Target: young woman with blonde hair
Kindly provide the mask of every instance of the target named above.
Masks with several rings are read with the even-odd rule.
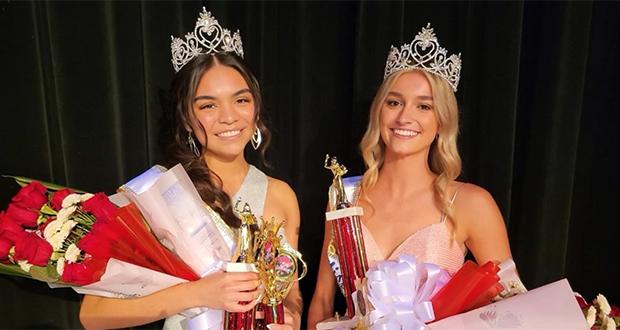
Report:
[[[396,259],[403,254],[414,255],[418,261],[437,264],[452,274],[462,266],[467,249],[472,252],[478,263],[484,263],[490,260],[499,262],[511,257],[505,225],[501,214],[491,195],[481,187],[456,180],[461,171],[461,160],[457,149],[458,111],[455,95],[461,68],[460,55],[447,56],[429,25],[419,33],[411,44],[406,44],[399,50],[393,46],[388,57],[384,80],[371,105],[368,125],[360,146],[367,169],[362,178],[354,183],[350,200],[365,210],[361,220],[365,246],[370,267],[382,260]],[[308,328],[315,328],[317,323],[333,315],[333,302],[337,284],[328,259],[327,250],[332,238],[330,227],[326,226],[323,250],[316,287],[309,311]]]

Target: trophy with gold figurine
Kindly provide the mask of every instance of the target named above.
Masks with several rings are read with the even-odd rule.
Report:
[[[258,272],[261,284],[264,288],[264,292],[258,306],[264,316],[262,320],[257,319],[256,308],[243,313],[226,312],[224,330],[238,330],[265,329],[265,325],[273,323],[284,324],[284,310],[283,301],[295,282],[306,276],[307,267],[300,253],[290,246],[280,232],[284,221],[279,221],[274,218],[268,219],[262,219],[262,224],[258,223],[257,218],[253,215],[249,205],[245,204],[241,211],[235,206],[237,213],[241,220],[241,225],[238,231],[237,244],[233,260],[236,262],[228,264],[227,271],[235,271],[234,267],[240,271],[254,271]],[[298,270],[301,262],[302,272],[298,276]]]
[[[256,219],[247,203],[240,212],[237,207],[239,203],[235,206],[241,221],[241,224],[238,230],[237,243],[234,256],[233,254],[232,263],[228,263],[226,271],[231,272],[256,271],[255,264],[257,246],[255,246],[255,237],[257,225]],[[245,312],[226,312],[224,320],[224,329],[229,330],[251,330],[255,328],[255,308]]]
[[[329,190],[329,204],[325,219],[331,223],[332,239],[328,252],[331,258],[336,259],[339,264],[342,277],[341,285],[347,304],[347,317],[352,318],[356,311],[353,294],[362,285],[368,266],[359,216],[363,214],[361,207],[355,207],[348,201],[342,180],[342,176],[347,173],[346,167],[338,163],[337,158],[326,155],[324,167],[331,170],[333,175],[333,180]],[[358,310],[366,308],[358,305]]]
[[[259,273],[260,279],[264,287],[264,294],[261,302],[261,306],[264,316],[263,324],[284,324],[284,310],[283,301],[295,282],[305,277],[307,270],[307,266],[301,257],[300,253],[291,247],[280,233],[282,226],[284,222],[273,218],[269,219],[263,219],[263,223],[259,230],[255,236],[255,247],[257,247],[256,260],[255,264]],[[299,262],[302,268],[302,273],[298,275]]]

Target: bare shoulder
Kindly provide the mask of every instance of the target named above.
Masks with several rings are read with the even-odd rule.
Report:
[[[269,190],[268,191],[272,198],[282,202],[293,201],[297,204],[297,199],[295,193],[291,187],[285,182],[281,180],[272,177],[268,177]]]
[[[502,216],[494,199],[490,193],[485,189],[474,184],[456,182],[453,189],[451,185],[452,190],[457,193],[453,206],[456,216],[459,220],[472,225],[481,225],[500,220],[502,220]]]
[[[297,198],[295,193],[291,187],[285,182],[281,180],[272,177],[268,177],[268,194],[267,198],[269,202],[283,209],[284,215],[286,218],[291,219],[299,218],[299,208]]]
[[[452,190],[452,197],[455,193],[457,194],[455,199],[454,204],[460,208],[479,210],[480,208],[491,207],[496,205],[492,196],[486,189],[471,183],[456,182],[450,186],[449,191]]]
[[[461,185],[453,205],[453,212],[460,229],[458,230],[460,241],[464,242],[471,251],[478,262],[483,263],[490,260],[494,260],[499,261],[504,260],[511,255],[505,223],[502,215],[495,201],[490,193],[485,189],[473,184],[466,183]]]

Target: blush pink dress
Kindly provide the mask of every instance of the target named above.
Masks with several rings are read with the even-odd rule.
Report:
[[[391,254],[387,255],[383,248],[377,244],[368,228],[362,223],[362,230],[369,267],[373,267],[377,262],[385,260],[396,260],[402,255],[414,255],[419,262],[423,262],[436,264],[447,271],[451,276],[462,267],[467,250],[466,247],[453,239],[451,231],[447,224],[446,217],[444,214],[438,222],[426,226],[418,230],[408,237],[399,245],[394,250]],[[361,177],[355,177],[356,183],[353,178],[347,178],[344,181],[348,197],[353,201],[357,201],[359,188],[359,184]],[[458,192],[458,188],[451,200],[450,205],[454,202]]]

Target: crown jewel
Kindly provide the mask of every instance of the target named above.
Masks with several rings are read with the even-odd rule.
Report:
[[[461,63],[461,54],[447,56],[447,52],[445,48],[440,47],[438,40],[429,22],[427,26],[422,28],[422,31],[418,32],[411,44],[405,44],[401,46],[400,50],[392,46],[388,55],[384,75],[384,79],[395,72],[407,69],[420,69],[439,76],[447,81],[456,93],[460,77]]]
[[[176,73],[186,64],[195,57],[202,54],[209,54],[225,52],[233,52],[243,58],[244,57],[241,38],[238,30],[233,34],[227,29],[223,28],[214,16],[203,7],[195,26],[194,32],[190,32],[185,35],[185,41],[180,38],[176,38],[172,36],[171,48],[172,56],[172,63]]]

